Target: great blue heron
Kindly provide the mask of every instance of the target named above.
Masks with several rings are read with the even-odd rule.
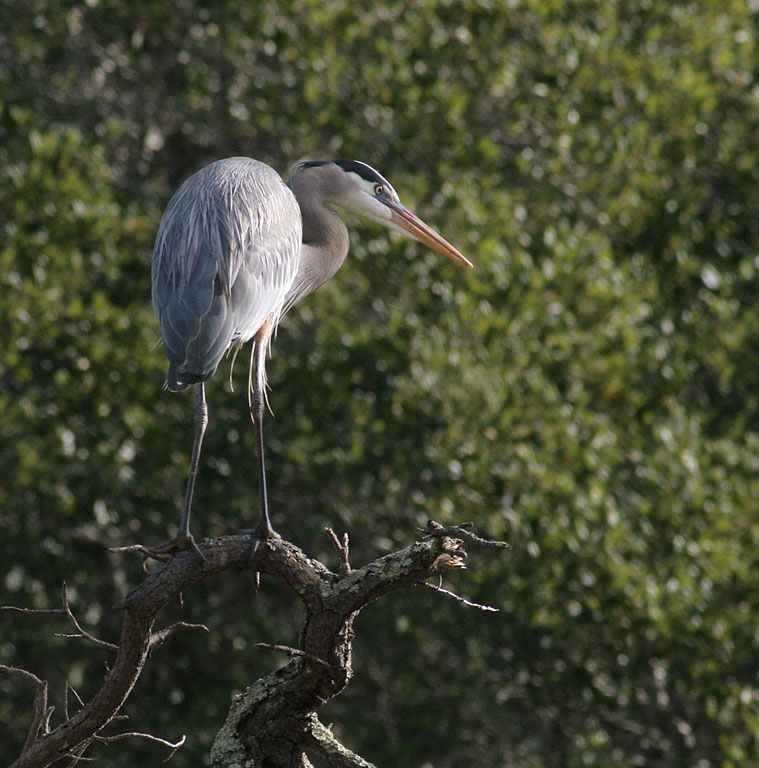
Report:
[[[183,512],[177,536],[169,542],[149,550],[156,557],[196,545],[188,527],[202,441],[208,420],[204,382],[213,375],[226,351],[253,339],[249,379],[249,407],[256,431],[261,503],[260,519],[254,532],[259,541],[275,535],[269,516],[264,461],[262,422],[265,402],[265,355],[270,338],[280,319],[291,306],[333,277],[345,260],[349,246],[348,228],[333,207],[361,215],[412,237],[458,263],[473,266],[457,250],[402,205],[393,187],[376,170],[358,161],[307,161],[294,165],[287,185],[271,167],[250,158],[234,157],[211,163],[187,179],[173,196],[163,216],[156,239],[152,265],[152,301],[159,320],[169,364],[167,387],[176,392],[196,384],[195,434]]]

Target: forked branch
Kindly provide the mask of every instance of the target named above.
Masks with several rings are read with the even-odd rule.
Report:
[[[194,550],[182,551],[160,570],[149,575],[119,603],[125,615],[120,641],[117,647],[88,635],[74,618],[64,594],[64,612],[80,638],[118,653],[97,694],[53,729],[48,728],[47,684],[22,669],[0,668],[37,686],[34,720],[24,750],[10,768],[42,768],[66,756],[76,757],[94,740],[115,740],[100,731],[114,720],[140,674],[150,652],[177,629],[206,627],[179,623],[154,633],[153,626],[159,611],[200,579],[225,571],[248,570],[269,574],[296,590],[306,611],[299,648],[263,645],[290,655],[288,664],[251,686],[234,702],[211,750],[211,766],[222,768],[241,764],[279,768],[300,768],[310,765],[305,753],[316,753],[338,768],[373,768],[370,764],[341,745],[318,720],[315,713],[346,686],[352,674],[351,659],[354,617],[366,604],[394,590],[420,583],[449,569],[462,567],[466,555],[459,540],[436,530],[429,538],[353,571],[347,563],[349,542],[333,537],[341,557],[341,573],[336,574],[292,544],[280,539],[270,540],[251,557],[250,539],[246,536],[224,537],[199,543],[202,560]],[[174,748],[180,745],[160,740]]]

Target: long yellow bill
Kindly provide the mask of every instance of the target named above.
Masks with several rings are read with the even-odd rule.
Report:
[[[391,218],[392,222],[403,229],[420,242],[451,260],[472,269],[473,264],[441,236],[409,210],[401,206],[386,203],[391,211]]]

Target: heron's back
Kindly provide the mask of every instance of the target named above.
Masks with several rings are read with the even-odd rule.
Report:
[[[218,161],[202,169],[185,181],[172,198],[161,221],[153,255],[152,278],[153,305],[158,316],[169,361],[168,387],[175,391],[211,377],[231,343],[250,339],[271,314],[278,320],[285,297],[297,273],[301,240],[301,216],[297,201],[276,172],[268,166],[252,159],[236,157]]]

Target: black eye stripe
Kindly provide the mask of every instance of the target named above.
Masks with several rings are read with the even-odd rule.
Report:
[[[346,171],[354,173],[363,179],[370,182],[377,183],[381,183],[381,177],[374,169],[364,163],[357,161],[341,161],[339,160],[334,162]]]
[[[364,181],[373,185],[372,187],[376,196],[384,194],[393,197],[394,193],[392,187],[386,179],[374,169],[362,162],[350,160],[342,160],[326,161],[322,160],[320,161],[303,161],[295,165],[291,172],[291,176],[302,170],[313,168],[334,163],[347,173],[352,173],[356,175]],[[380,192],[377,188],[381,188]]]

